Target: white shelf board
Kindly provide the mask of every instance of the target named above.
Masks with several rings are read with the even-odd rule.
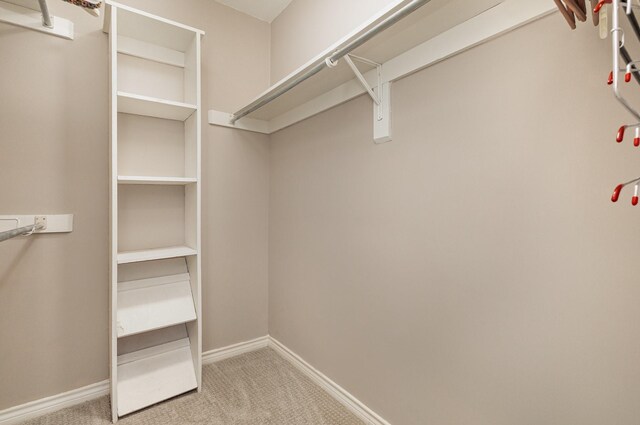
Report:
[[[42,14],[37,0],[8,0],[4,1],[0,1],[0,21],[9,24],[55,36],[70,40],[74,40],[74,25],[72,21],[51,15],[53,28],[48,28],[43,25],[42,18]]]
[[[472,2],[465,0],[432,0],[424,6],[354,50],[353,54],[382,64],[382,83],[392,82],[453,56],[558,10],[553,3],[524,0],[480,0]],[[349,68],[340,60],[335,68],[326,68],[289,91],[231,125],[231,113],[209,110],[209,123],[217,125],[270,134],[352,99],[366,92]],[[373,26],[407,4],[410,0],[396,0],[382,11],[294,72],[275,84],[247,105],[256,104],[323,62],[333,53],[368,31]],[[374,87],[377,83],[376,71],[358,64],[368,83]]]
[[[118,283],[117,333],[119,338],[150,331],[196,320],[196,314],[191,290],[190,277],[188,273],[166,276]]]
[[[172,101],[129,93],[118,91],[118,112],[167,119],[180,121],[184,121],[197,110],[197,106],[190,104]]]
[[[197,383],[189,340],[185,338],[158,346],[118,356],[118,380],[117,385],[118,415],[122,416],[197,388]]]
[[[146,176],[118,176],[118,183],[125,185],[183,185],[192,184],[197,182],[197,178],[183,177],[168,177]]]
[[[185,246],[176,246],[172,247],[152,249],[131,251],[119,252],[117,256],[117,260],[118,264],[123,264],[156,260],[181,257],[196,255],[198,253],[195,249]]]

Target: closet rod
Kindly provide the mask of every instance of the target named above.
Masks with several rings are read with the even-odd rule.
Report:
[[[317,64],[305,73],[296,77],[279,88],[275,91],[255,100],[255,101],[233,114],[231,120],[231,124],[235,124],[236,121],[264,106],[275,99],[279,97],[322,70],[331,63],[334,63],[365,43],[379,33],[383,31],[424,5],[431,0],[414,0],[409,3],[346,45],[337,50],[323,61]]]
[[[42,13],[43,25],[48,28],[53,28],[52,20],[49,11],[47,3],[47,0],[38,0],[40,8]]]
[[[6,241],[15,237],[29,234],[42,227],[43,226],[34,224],[10,230],[2,232],[0,232],[0,242]]]

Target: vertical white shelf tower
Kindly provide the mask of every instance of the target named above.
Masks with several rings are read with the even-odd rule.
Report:
[[[201,277],[200,238],[201,183],[200,156],[201,148],[200,49],[202,31],[107,0],[104,29],[109,34],[110,68],[110,170],[111,176],[110,363],[112,416],[114,423],[122,416],[178,395],[201,387]]]

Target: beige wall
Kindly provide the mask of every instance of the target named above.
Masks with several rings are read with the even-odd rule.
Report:
[[[394,141],[380,146],[372,144],[371,102],[364,96],[273,135],[265,136],[204,125],[203,139],[204,350],[265,335],[273,335],[394,424],[574,424],[633,423],[640,413],[640,343],[638,339],[637,233],[640,225],[627,197],[618,206],[607,201],[614,184],[637,175],[636,151],[628,144],[616,145],[611,138],[625,116],[603,83],[609,68],[608,42],[601,42],[587,25],[571,34],[557,14],[396,83],[393,88]],[[108,352],[108,239],[107,37],[100,32],[101,22],[70,6],[52,2],[53,11],[76,21],[77,40],[70,42],[0,24],[0,94],[0,213],[76,213],[75,232],[0,244],[0,378],[0,409],[107,379]],[[334,17],[330,3],[297,0],[272,24],[270,44],[268,25],[207,0],[172,1],[130,0],[125,3],[204,29],[203,108],[233,111],[274,81],[296,68],[387,2],[341,2],[344,13]]]
[[[572,425],[631,424],[640,416],[640,368],[638,256],[640,221],[627,193],[618,205],[608,201],[614,185],[638,175],[638,153],[628,141],[618,146],[613,139],[617,127],[628,118],[604,83],[609,69],[609,41],[601,42],[591,26],[572,33],[556,14],[400,81],[393,86],[394,141],[379,146],[372,143],[371,101],[363,96],[271,136],[269,332],[393,424]]]
[[[0,23],[0,55],[3,64],[0,73],[0,214],[75,213],[74,232],[13,240],[0,245],[0,409],[81,387],[108,378],[108,70],[107,36],[101,32],[102,19],[95,19],[79,9],[55,0],[49,2],[54,14],[72,19],[76,26],[76,40],[67,41]],[[205,351],[267,334],[267,267],[268,137],[254,134],[235,134],[203,124],[203,347]],[[130,0],[124,3],[206,30],[207,34],[203,40],[203,109],[233,110],[263,90],[269,83],[269,25],[209,0],[170,1]]]
[[[350,32],[364,21],[375,14],[393,0],[325,0],[321,1],[313,0],[293,0],[290,5],[271,23],[271,82],[275,83],[320,53]]]

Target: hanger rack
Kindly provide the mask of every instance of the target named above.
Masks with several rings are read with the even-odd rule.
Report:
[[[624,139],[626,129],[633,129],[635,133],[633,141],[634,146],[640,146],[640,114],[622,94],[620,80],[624,73],[624,82],[630,82],[632,74],[640,84],[640,75],[639,61],[634,61],[625,45],[625,34],[620,22],[620,11],[623,10],[638,41],[640,42],[640,26],[633,10],[635,6],[631,0],[624,2],[620,0],[600,0],[594,9],[596,15],[607,4],[612,4],[611,16],[612,20],[612,70],[609,75],[608,84],[612,86],[615,98],[638,122],[631,124],[622,125],[617,131],[616,142],[621,143]],[[634,191],[631,202],[634,206],[638,204],[638,196],[640,181],[640,177],[616,186],[611,197],[611,202],[617,202],[623,189],[628,186],[633,185]],[[621,67],[620,60],[621,56],[625,63],[625,67]]]

